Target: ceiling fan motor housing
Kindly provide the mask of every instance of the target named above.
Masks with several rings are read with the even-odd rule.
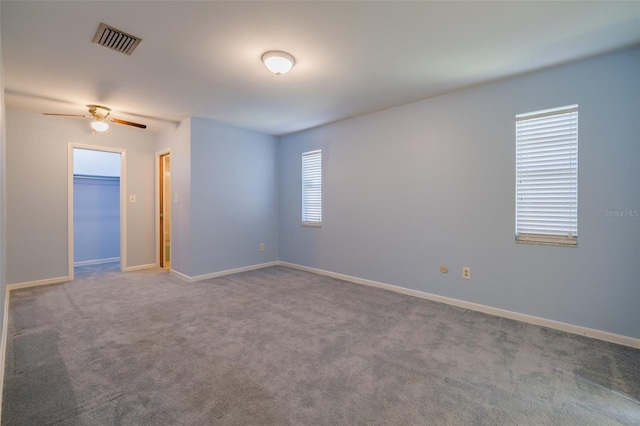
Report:
[[[89,109],[89,113],[94,117],[103,119],[107,117],[110,113],[111,109],[103,106],[97,105],[86,105]]]

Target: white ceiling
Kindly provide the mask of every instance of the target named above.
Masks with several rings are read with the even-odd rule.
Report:
[[[443,94],[470,86],[571,61],[640,43],[640,2],[592,2],[574,1],[552,2],[433,2],[343,2],[321,1],[280,2],[98,1],[2,1],[0,8],[7,108],[39,112],[86,113],[85,104],[100,104],[113,108],[112,117],[149,124],[149,131],[159,131],[186,116],[198,116],[271,134],[283,134]],[[101,21],[143,39],[131,57],[91,43]],[[279,77],[269,73],[259,59],[267,50],[286,50],[298,61],[290,73]],[[59,121],[73,118],[51,117]]]

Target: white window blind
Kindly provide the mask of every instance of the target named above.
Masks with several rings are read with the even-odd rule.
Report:
[[[577,223],[578,111],[578,105],[518,115],[516,117],[516,240],[522,242],[563,245],[577,245]]]
[[[322,157],[321,150],[307,152],[302,154],[302,224],[305,226],[321,226],[322,214],[322,172],[321,168],[322,162]]]

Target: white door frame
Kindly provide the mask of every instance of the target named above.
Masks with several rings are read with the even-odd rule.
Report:
[[[163,177],[160,175],[161,171],[159,164],[160,164],[160,156],[172,154],[170,148],[165,148],[155,153],[155,230],[156,228],[155,237],[156,267],[160,267],[160,240],[162,236],[160,229],[160,180]],[[170,239],[170,253],[172,253],[172,239]],[[171,218],[174,215],[170,215]],[[169,201],[171,204],[171,199]]]
[[[126,186],[126,149],[90,145],[74,143],[69,143],[68,146],[68,274],[69,280],[74,280],[74,193],[73,189],[74,177],[74,148],[108,152],[119,153],[121,158],[120,183],[120,270],[125,272],[126,268],[127,251],[126,236],[127,223],[126,218],[126,193],[127,195]]]

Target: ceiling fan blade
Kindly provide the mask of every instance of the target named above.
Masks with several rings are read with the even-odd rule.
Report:
[[[132,122],[115,118],[109,118],[109,120],[115,123],[132,126],[137,127],[142,129],[146,129],[147,127],[146,125]]]
[[[80,117],[84,118],[89,117],[89,116],[77,114],[69,114],[51,113],[43,113],[43,115],[58,116],[78,117]]]

